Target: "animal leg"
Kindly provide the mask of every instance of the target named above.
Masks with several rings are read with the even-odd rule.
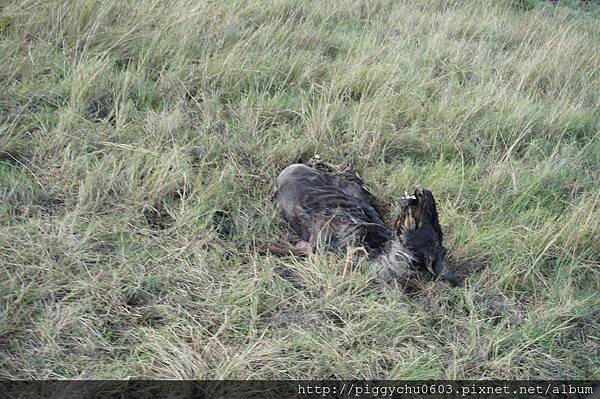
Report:
[[[271,245],[267,245],[263,251],[260,252],[275,254],[273,255],[288,256],[292,255],[297,256],[308,256],[310,253],[310,245],[305,241],[301,241],[289,248],[283,248]]]
[[[462,285],[461,281],[448,269],[443,261],[447,250],[443,246],[438,253],[434,265],[434,272],[446,280],[454,287],[461,287]]]

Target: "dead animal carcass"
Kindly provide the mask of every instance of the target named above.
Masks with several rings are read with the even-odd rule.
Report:
[[[338,251],[353,246],[363,247],[368,254],[369,263],[378,277],[386,280],[407,278],[415,268],[422,267],[435,276],[441,276],[455,286],[460,284],[458,280],[447,268],[444,263],[446,249],[443,245],[443,237],[432,192],[417,186],[412,195],[406,195],[401,199],[400,212],[393,227],[386,226],[382,216],[370,201],[371,195],[370,190],[359,177],[352,173],[332,173],[302,164],[293,164],[284,169],[277,178],[277,200],[282,215],[301,240],[295,247],[288,249],[269,247],[270,252],[278,254],[307,255],[315,246],[322,246],[331,251]]]

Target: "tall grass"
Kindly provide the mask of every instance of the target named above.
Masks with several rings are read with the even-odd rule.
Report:
[[[583,2],[455,1],[199,1],[71,1],[7,0],[0,9],[0,377],[31,378],[600,378],[600,246],[600,8]],[[445,234],[450,267],[467,280],[462,290],[424,277],[409,289],[386,288],[373,281],[366,268],[352,268],[345,259],[321,252],[303,260],[258,256],[256,245],[295,240],[278,216],[272,199],[275,178],[282,167],[317,154],[334,163],[351,162],[392,211],[401,194],[418,182],[435,192]]]

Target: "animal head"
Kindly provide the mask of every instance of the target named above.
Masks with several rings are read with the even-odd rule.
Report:
[[[443,235],[439,220],[435,199],[430,191],[417,185],[412,195],[407,194],[401,199],[400,212],[395,224],[397,234],[404,245],[412,251],[418,264],[423,266],[434,275],[440,275],[455,285],[460,285],[455,277],[445,266],[443,261],[447,250],[443,245]]]

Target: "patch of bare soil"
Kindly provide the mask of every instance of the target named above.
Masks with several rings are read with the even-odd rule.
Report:
[[[465,261],[455,260],[451,258],[446,258],[445,262],[449,270],[453,272],[456,276],[463,280],[470,276],[471,274],[476,273],[481,271],[487,267],[489,263],[487,260],[473,260]]]

